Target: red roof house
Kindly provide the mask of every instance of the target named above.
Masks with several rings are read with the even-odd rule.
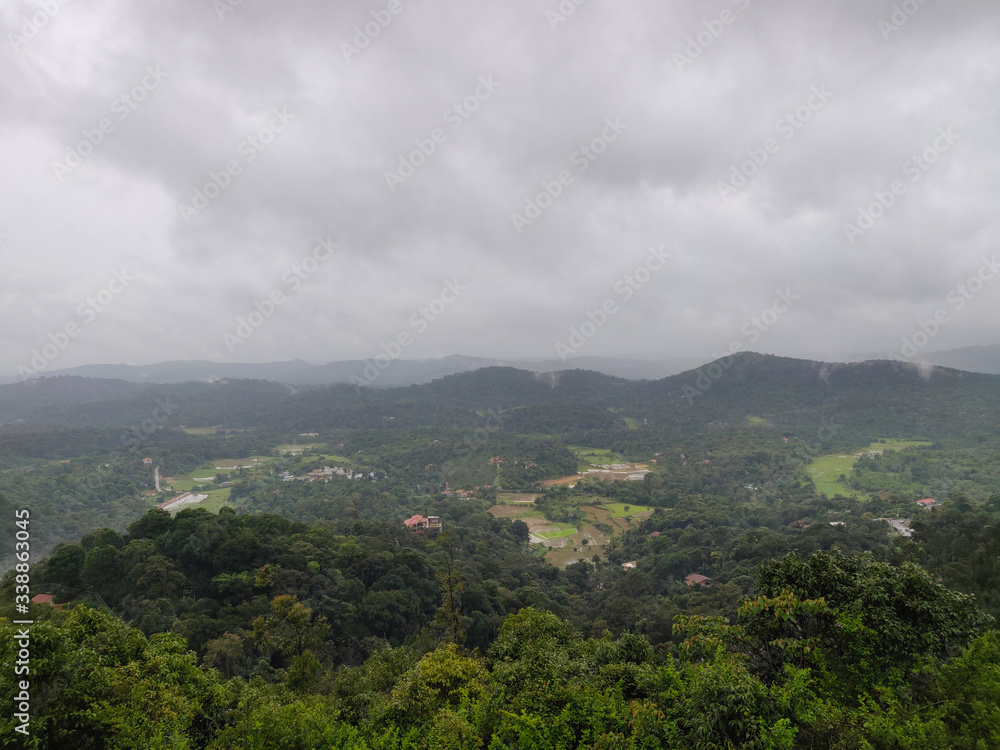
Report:
[[[931,507],[937,504],[937,500],[929,498],[925,498],[917,501],[917,504],[925,508]]]
[[[443,527],[440,517],[435,516],[425,517],[419,514],[417,514],[404,521],[404,525],[412,529],[426,529],[439,530]]]
[[[711,586],[711,580],[709,577],[699,574],[694,573],[685,577],[685,583],[689,586],[697,584],[708,587]]]
[[[38,594],[30,600],[34,603],[46,603],[51,604],[52,602],[53,596],[48,594]]]

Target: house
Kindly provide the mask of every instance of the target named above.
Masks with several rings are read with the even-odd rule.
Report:
[[[419,514],[417,514],[404,521],[404,525],[412,529],[442,530],[442,523],[440,517],[434,516],[425,517]]]
[[[502,464],[502,460],[498,457],[495,457],[490,459],[490,464],[493,465],[498,465]]]
[[[622,564],[623,569],[627,570],[637,568],[637,561],[630,561]]]
[[[925,508],[929,508],[934,506],[938,503],[935,499],[927,498],[917,500],[917,504]]]
[[[53,595],[47,594],[39,594],[31,599],[32,602],[38,604],[43,603],[52,604]]]
[[[692,586],[696,584],[701,585],[706,587],[710,587],[712,583],[711,579],[709,577],[699,574],[694,573],[685,577],[685,582],[688,586]]]
[[[662,535],[660,531],[654,531],[648,535],[648,538],[657,538]]]
[[[152,459],[148,457],[146,457],[142,459],[144,465],[152,465]]]

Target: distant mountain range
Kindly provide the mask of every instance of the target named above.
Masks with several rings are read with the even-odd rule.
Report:
[[[171,384],[190,382],[211,382],[226,379],[244,379],[265,380],[296,385],[324,385],[355,382],[352,377],[374,387],[395,387],[426,383],[442,377],[490,367],[508,367],[540,373],[577,369],[592,371],[630,380],[657,380],[699,367],[706,361],[696,358],[675,358],[656,361],[630,358],[578,357],[565,360],[511,360],[452,355],[437,359],[393,360],[381,371],[373,360],[346,360],[317,365],[298,359],[282,362],[256,363],[224,363],[205,361],[170,361],[140,366],[117,364],[97,364],[66,368],[45,373],[43,377],[68,376],[120,380],[132,383]],[[912,361],[970,372],[1000,375],[1000,345],[975,346],[918,355]],[[840,360],[844,362],[857,362],[885,359],[885,354],[867,353]],[[19,382],[21,377],[0,377],[0,385]]]
[[[298,359],[282,362],[260,363],[221,363],[205,361],[171,361],[142,366],[124,365],[87,365],[46,372],[43,377],[66,376],[121,380],[133,383],[171,384],[185,382],[210,382],[223,379],[248,379],[267,380],[297,385],[317,385],[355,382],[353,376],[375,387],[394,387],[424,383],[446,376],[493,366],[505,366],[535,372],[547,372],[571,369],[584,369],[633,380],[662,378],[703,364],[703,360],[691,358],[656,361],[622,358],[580,357],[565,360],[505,360],[454,355],[436,359],[408,360],[403,359],[393,360],[381,371],[373,360],[349,360],[317,365]],[[15,383],[22,379],[15,377],[0,378],[0,384]]]
[[[974,346],[927,354],[917,358],[931,364],[972,372],[976,372],[988,374],[1000,374],[1000,345],[993,345],[989,346]]]
[[[430,382],[393,388],[360,388],[350,384],[292,384],[259,379],[237,378],[164,384],[65,375],[0,385],[0,442],[6,433],[12,446],[46,426],[59,429],[126,426],[215,427],[238,430],[263,429],[274,435],[335,432],[358,429],[449,427],[473,432],[498,413],[504,413],[505,427],[523,433],[559,434],[607,428],[611,422],[669,432],[761,423],[789,434],[857,434],[856,443],[873,436],[922,436],[932,439],[996,431],[1000,426],[1000,375],[972,373],[943,367],[933,368],[877,360],[850,364],[816,362],[746,352],[664,378],[635,380],[579,369],[542,373],[502,366],[491,366],[440,377]]]

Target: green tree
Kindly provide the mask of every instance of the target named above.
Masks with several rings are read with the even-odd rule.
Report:
[[[255,619],[253,623],[253,635],[256,646],[267,655],[275,653],[287,656],[299,656],[309,647],[321,643],[329,630],[325,617],[313,618],[312,610],[297,600],[295,595],[279,595],[272,600],[270,614]]]

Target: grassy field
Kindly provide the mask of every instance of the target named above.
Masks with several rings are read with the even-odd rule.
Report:
[[[209,497],[197,506],[185,506],[188,507],[198,507],[203,508],[211,512],[216,513],[223,507],[227,505],[231,489],[229,486],[224,488],[209,490],[203,492],[202,494],[207,494]]]
[[[628,462],[624,457],[607,449],[594,448],[579,446],[568,446],[569,449],[576,454],[578,462],[577,471],[584,472],[596,465],[605,465],[619,463],[623,464]]]
[[[825,494],[829,497],[837,495],[849,496],[856,494],[846,485],[835,481],[842,474],[849,478],[853,472],[853,464],[857,460],[853,453],[849,454],[830,454],[817,457],[806,467],[816,487],[817,492]]]
[[[613,518],[626,518],[648,512],[653,511],[652,507],[633,505],[627,505],[623,503],[604,503],[600,506],[607,509]]]
[[[771,422],[764,418],[752,415],[747,415],[746,419],[750,424],[762,426],[770,426],[773,424]]]
[[[178,492],[190,492],[194,486],[201,486],[212,483],[216,476],[220,474],[229,479],[237,472],[239,466],[264,466],[269,462],[276,459],[273,457],[258,456],[259,463],[254,463],[253,458],[233,459],[217,459],[204,462],[187,474],[172,476],[168,488]],[[211,499],[211,493],[224,491],[228,498],[229,487],[221,489],[214,489],[204,491],[210,494],[210,499],[205,501],[200,507],[207,507]]]
[[[545,556],[552,564],[562,567],[581,559],[589,560],[595,555],[603,554],[605,547],[611,540],[653,512],[653,508],[629,504],[627,511],[624,502],[580,505],[585,517],[578,525],[548,521],[541,512],[526,504],[508,504],[495,506],[488,511],[493,517],[524,520],[536,544],[544,544],[547,548]],[[611,534],[607,534],[596,528],[595,523],[605,524],[611,528]],[[514,493],[504,494],[508,502]]]
[[[843,473],[849,480],[853,473],[853,466],[857,458],[858,454],[871,451],[876,452],[887,450],[899,451],[911,447],[931,445],[929,441],[886,439],[886,442],[875,441],[865,448],[854,452],[816,456],[806,468],[815,483],[817,492],[825,494],[831,498],[838,494],[846,497],[861,496],[846,485],[835,480]]]
[[[497,497],[497,501],[502,504],[533,504],[534,500],[541,495],[538,493],[522,493],[511,492],[507,493],[498,493]]]
[[[549,540],[569,537],[577,533],[577,529],[573,524],[557,523],[550,523],[551,526],[561,527],[553,531],[542,532],[535,534],[543,539]]]

